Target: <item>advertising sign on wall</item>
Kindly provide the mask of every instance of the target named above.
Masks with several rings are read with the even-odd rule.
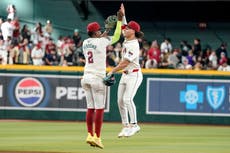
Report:
[[[80,80],[80,76],[55,75],[43,75],[35,74],[37,75],[23,74],[0,74],[0,109],[19,110],[37,110],[60,111],[80,111],[78,112],[86,111],[86,99],[84,90],[81,86]],[[107,96],[105,112],[109,112],[109,90],[108,88]]]
[[[156,114],[179,115],[183,115],[216,116],[230,116],[230,80],[205,79],[185,79],[163,78],[147,78],[147,83],[146,114]]]

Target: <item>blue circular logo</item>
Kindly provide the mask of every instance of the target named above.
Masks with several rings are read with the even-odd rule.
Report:
[[[25,78],[21,80],[16,84],[15,91],[15,96],[17,100],[22,106],[31,107],[39,105],[42,101],[44,97],[44,88],[40,81],[34,78]]]
[[[39,79],[31,77],[19,78],[17,77],[12,80],[9,87],[9,93],[8,91],[10,102],[15,106],[34,107],[38,106],[42,107],[47,105],[48,101],[48,94],[50,93],[50,89],[45,79]],[[13,96],[12,94],[13,92]]]

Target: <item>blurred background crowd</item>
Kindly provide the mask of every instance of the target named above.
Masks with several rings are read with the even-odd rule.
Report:
[[[8,16],[4,19],[0,17],[0,64],[4,65],[9,64],[41,65],[78,66],[84,66],[84,56],[82,52],[82,43],[81,30],[75,29],[67,36],[59,36],[58,40],[53,39],[53,26],[51,20],[47,20],[43,26],[39,21],[31,28],[26,24],[21,25],[20,20],[20,16],[17,15],[17,9],[15,5],[9,4],[6,9]],[[213,48],[209,45],[205,46],[200,38],[194,38],[190,44],[191,40],[182,40],[178,43],[181,45],[175,47],[170,38],[165,37],[165,40],[153,40],[139,39],[140,47],[140,63],[142,68],[150,69],[155,68],[180,69],[210,70],[230,71],[228,50],[227,49],[227,43],[225,42],[220,43],[218,48]],[[121,38],[119,42],[115,44],[107,47],[107,67],[113,67],[117,65],[121,59],[121,53],[123,38]],[[204,23],[199,26],[204,27],[207,25]]]

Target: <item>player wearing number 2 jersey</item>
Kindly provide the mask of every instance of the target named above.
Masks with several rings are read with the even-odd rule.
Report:
[[[113,36],[111,37],[104,33],[102,34],[100,30],[100,25],[96,22],[89,23],[87,27],[87,33],[88,31],[89,38],[83,41],[83,51],[85,58],[86,63],[85,63],[83,79],[81,81],[82,86],[86,93],[87,109],[86,118],[88,134],[86,141],[88,143],[92,146],[95,146],[100,148],[104,148],[103,144],[102,144],[100,135],[103,119],[106,95],[106,88],[103,83],[103,79],[106,74],[106,48],[107,46],[116,42],[119,40],[121,33],[121,22],[122,18],[123,4],[122,4],[119,11],[117,16],[118,20],[117,22],[115,31]]]

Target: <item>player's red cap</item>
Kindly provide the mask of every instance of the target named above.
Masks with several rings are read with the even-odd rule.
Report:
[[[87,28],[87,32],[95,32],[99,30],[100,30],[100,25],[96,22],[92,22],[88,24]]]
[[[127,24],[129,25],[124,25],[123,24],[122,29],[125,29],[127,26],[131,29],[135,30],[135,32],[140,32],[140,26],[137,22],[133,21],[131,21]]]

